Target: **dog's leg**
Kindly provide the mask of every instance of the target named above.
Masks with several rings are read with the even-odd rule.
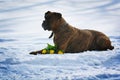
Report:
[[[65,41],[63,43],[63,41],[56,43],[55,41],[55,45],[56,45],[58,50],[63,50],[61,51],[66,52],[66,48],[67,50],[69,40]]]
[[[103,36],[99,37],[97,40],[98,50],[104,50],[111,49],[109,50],[115,49],[113,48],[115,47],[111,46],[111,42],[110,41],[107,37]]]
[[[58,50],[62,50],[64,53],[66,50],[67,45],[65,44],[63,44],[59,46],[58,49]]]
[[[36,55],[41,53],[43,51],[41,50],[37,51],[35,51],[28,53],[31,54]]]

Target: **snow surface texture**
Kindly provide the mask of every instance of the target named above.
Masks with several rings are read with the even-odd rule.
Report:
[[[0,0],[0,80],[120,80],[120,25],[120,0]],[[44,13],[49,10],[52,11],[61,12],[68,23],[81,29],[92,29],[100,31],[104,33],[108,36],[109,36],[111,41],[112,41],[112,45],[116,48],[114,50],[102,51],[86,51],[81,53],[71,54],[65,54],[61,55],[55,54],[49,55],[51,54],[45,55],[29,55],[29,52],[36,50],[39,50],[47,46],[47,43],[53,44],[52,39],[48,39],[48,35],[49,36],[51,32],[45,31],[42,29],[41,24],[44,18]]]

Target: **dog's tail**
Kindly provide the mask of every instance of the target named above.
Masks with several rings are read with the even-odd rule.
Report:
[[[49,37],[50,38],[52,38],[53,34],[53,31]]]

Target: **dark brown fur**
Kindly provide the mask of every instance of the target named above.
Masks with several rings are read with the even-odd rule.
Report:
[[[111,47],[111,43],[108,37],[104,34],[100,32],[93,30],[86,30],[88,29],[84,30],[78,29],[74,27],[73,27],[70,25],[63,19],[61,14],[56,12],[51,12],[49,11],[45,13],[45,19],[42,24],[42,28],[43,26],[44,30],[47,30],[52,31],[53,34],[52,35],[54,34],[54,42],[58,49],[62,50],[67,53],[72,53],[81,52],[89,50],[91,51],[92,50],[105,50],[109,49],[111,50],[115,48],[112,45]],[[50,37],[52,37],[51,35]]]
[[[58,33],[54,33],[55,35],[54,39],[54,43],[58,46],[58,49],[62,49],[63,50],[67,53],[71,53],[80,52],[88,50],[104,50],[111,49],[112,51],[113,47],[112,45],[111,47],[111,43],[109,39],[109,38],[102,33],[97,31],[91,30],[81,30],[68,25],[66,30],[63,30],[65,31],[59,30],[62,31]],[[64,35],[61,35],[62,34]]]

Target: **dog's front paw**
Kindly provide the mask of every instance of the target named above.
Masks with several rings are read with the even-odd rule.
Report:
[[[32,52],[31,52],[28,54],[37,55],[38,52],[34,51]]]

